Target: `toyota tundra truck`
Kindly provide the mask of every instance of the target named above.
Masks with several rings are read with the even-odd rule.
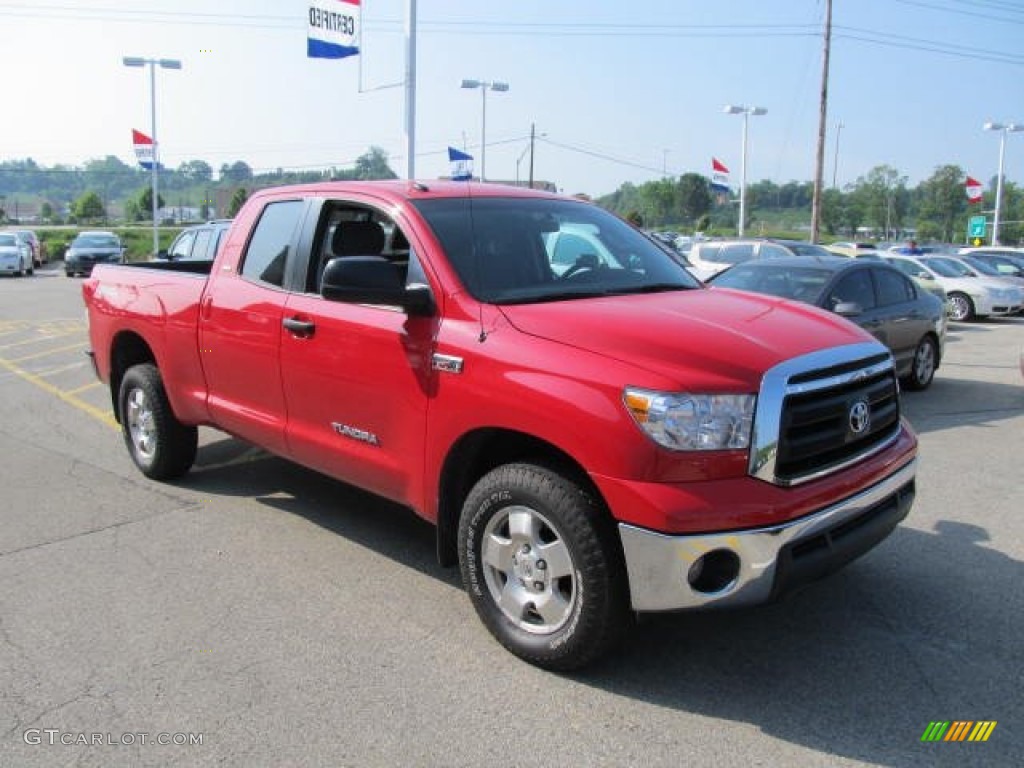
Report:
[[[531,190],[476,182],[323,182],[256,192],[240,211],[214,261],[99,265],[83,284],[93,364],[106,385],[131,458],[144,475],[160,481],[188,473],[197,453],[197,427],[210,426],[293,461],[406,506],[435,525],[439,564],[459,565],[466,590],[484,626],[512,653],[545,669],[575,669],[604,655],[623,637],[638,613],[755,605],[778,598],[871,550],[907,515],[915,493],[916,438],[901,415],[899,386],[890,352],[840,316],[782,299],[704,286],[644,234],[593,203]]]

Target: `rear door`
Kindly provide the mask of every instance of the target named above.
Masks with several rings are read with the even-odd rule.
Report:
[[[298,259],[298,237],[307,204],[303,199],[270,201],[260,213],[237,268],[223,267],[212,275],[200,308],[200,351],[209,391],[209,409],[215,423],[226,431],[281,454],[286,454],[285,426],[286,411],[279,356],[283,329],[282,322],[287,295],[285,281],[288,271]]]
[[[897,368],[901,375],[908,372],[918,343],[932,328],[924,302],[919,299],[918,290],[909,278],[896,270],[874,265],[870,270],[876,286],[878,320],[884,327],[888,345],[896,358]]]

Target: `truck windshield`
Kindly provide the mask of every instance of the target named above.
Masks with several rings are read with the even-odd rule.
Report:
[[[682,266],[640,232],[601,208],[578,201],[543,198],[483,198],[419,199],[414,203],[434,232],[463,284],[477,300],[500,304],[566,300],[617,294],[699,288],[700,284]]]

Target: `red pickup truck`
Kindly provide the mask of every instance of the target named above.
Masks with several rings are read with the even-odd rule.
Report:
[[[901,417],[898,383],[889,351],[852,324],[824,311],[774,298],[705,287],[645,235],[594,204],[536,191],[472,183],[388,181],[317,184],[260,191],[246,202],[213,263],[99,265],[83,286],[94,366],[106,383],[131,457],[145,476],[167,480],[187,473],[197,453],[197,425],[213,426],[311,468],[402,503],[436,525],[440,563],[459,566],[467,591],[484,625],[514,654],[543,667],[568,670],[596,659],[621,638],[636,613],[767,602],[846,563],[881,542],[909,511],[915,488],[916,438]]]

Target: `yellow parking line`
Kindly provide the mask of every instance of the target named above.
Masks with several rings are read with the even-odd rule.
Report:
[[[50,349],[21,357],[8,359],[7,362],[14,363],[18,363],[73,349],[87,347],[87,342],[81,341],[74,344],[68,345],[61,347]]]
[[[97,419],[102,423],[116,430],[120,430],[120,426],[116,421],[111,413],[86,403],[56,387],[43,379],[18,367],[8,360],[0,358],[0,367],[14,374],[74,407]]]
[[[86,391],[95,387],[101,386],[103,382],[96,380],[83,386],[70,390],[66,390],[65,394],[72,396],[76,395],[82,392]]]
[[[53,368],[39,371],[37,371],[35,375],[42,377],[46,377],[51,376],[71,370],[79,369],[88,364],[85,360]]]
[[[15,347],[27,345],[62,337],[74,335],[82,332],[80,328],[72,331],[67,331],[60,333],[48,333],[8,344],[0,345],[0,350],[8,350]]]

